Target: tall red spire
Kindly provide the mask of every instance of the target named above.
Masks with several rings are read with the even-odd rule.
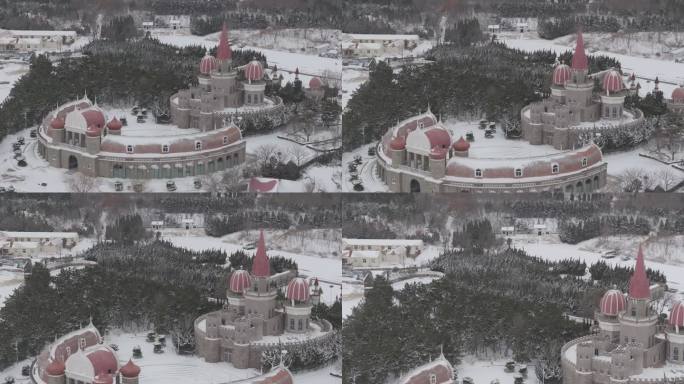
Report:
[[[232,52],[229,41],[228,36],[228,31],[226,23],[224,21],[222,30],[219,38],[219,42],[217,50],[217,54],[216,56],[218,60],[223,61],[232,59]]]
[[[588,60],[585,51],[583,38],[582,33],[580,28],[577,33],[576,47],[572,59],[572,63],[571,68],[577,70],[588,70]]]
[[[640,244],[637,257],[635,269],[629,283],[629,297],[637,299],[650,299],[650,284],[646,272],[643,253],[641,244]]]
[[[260,232],[259,240],[258,240],[256,253],[253,260],[251,274],[255,277],[270,277],[270,263],[266,251],[264,236],[262,229]]]

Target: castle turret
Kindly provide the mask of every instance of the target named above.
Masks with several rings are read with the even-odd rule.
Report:
[[[430,151],[429,160],[429,168],[434,178],[439,179],[444,178],[446,171],[446,160],[447,150],[436,147]]]
[[[287,302],[285,306],[285,331],[295,333],[304,333],[308,331],[311,308],[309,286],[305,279],[300,276],[291,280],[288,285],[286,294]]]
[[[390,151],[390,155],[393,167],[397,167],[406,163],[406,140],[404,136],[400,135],[391,140],[389,145]]]
[[[668,362],[676,364],[684,364],[684,302],[679,301],[674,304],[669,314],[668,321],[668,325],[666,331],[667,346],[666,357]]]
[[[602,83],[601,103],[602,105],[601,115],[603,119],[620,119],[623,115],[623,107],[625,98],[628,92],[625,89],[621,74],[616,69],[611,69],[604,75]]]
[[[121,134],[122,124],[120,120],[115,117],[113,117],[111,121],[107,124],[107,130],[108,134],[116,135],[120,135]]]
[[[611,289],[606,292],[601,299],[600,304],[600,311],[597,315],[597,319],[600,337],[603,344],[602,350],[609,350],[611,345],[620,344],[620,324],[618,320],[618,315],[626,309],[626,300],[623,293],[616,289]]]
[[[66,384],[65,365],[61,360],[52,360],[45,370],[46,377],[47,379],[45,384]]]
[[[468,157],[469,153],[470,143],[461,136],[452,146],[452,150],[453,156],[462,157]]]
[[[221,72],[228,72],[232,70],[232,52],[228,36],[228,31],[226,23],[224,21],[222,28],[219,38],[219,45],[218,43],[216,58],[218,62],[218,67]]]
[[[322,293],[322,289],[319,285],[319,283],[318,278],[315,278],[312,291],[311,294],[311,304],[315,306],[319,304]]]
[[[270,262],[267,255],[263,231],[261,231],[258,239],[256,252],[252,262],[252,267],[251,271],[252,283],[250,289],[246,290],[244,294],[245,302],[245,314],[256,316],[264,320],[262,334],[267,335],[274,334],[280,330],[280,326],[273,330],[267,326],[272,324],[269,320],[276,316],[275,312],[277,291],[272,284],[270,277]]]
[[[658,317],[650,308],[650,286],[645,267],[642,248],[640,245],[638,253],[634,272],[629,283],[629,292],[626,305],[626,310],[619,315],[620,326],[620,338],[621,344],[634,344],[641,345],[641,348],[647,349],[653,346],[655,342],[656,325]]]
[[[239,269],[232,273],[229,280],[229,286],[227,294],[228,303],[229,305],[237,308],[239,314],[244,314],[244,292],[251,287],[251,278],[247,270]]]
[[[53,142],[58,143],[64,143],[65,137],[65,120],[60,117],[55,117],[50,123],[48,130],[48,135],[52,138]]]
[[[577,376],[577,380],[576,384],[592,384],[593,380],[592,363],[592,359],[595,354],[595,345],[591,342],[583,342],[578,344],[577,343],[576,358],[576,368],[579,373]]]
[[[121,380],[121,384],[139,384],[139,376],[141,371],[140,367],[135,364],[130,358],[129,362],[124,365],[120,370]]]
[[[584,45],[583,36],[580,29],[577,34],[576,45],[572,58],[571,67],[572,82],[577,83],[586,83],[588,80],[587,76],[589,67]]]
[[[216,129],[215,128],[214,121],[214,99],[212,94],[208,93],[203,93],[200,97],[199,127],[200,130],[204,132]]]
[[[96,126],[92,125],[86,131],[86,149],[89,154],[96,154],[100,152],[101,138],[102,130]]]

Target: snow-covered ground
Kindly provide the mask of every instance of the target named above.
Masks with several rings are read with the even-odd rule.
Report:
[[[29,68],[27,63],[24,63],[16,61],[0,61],[0,102],[4,101],[8,96],[14,84],[23,74],[27,73]]]
[[[330,252],[318,257],[315,252],[307,253],[301,253],[276,249],[280,241],[277,236],[271,237],[268,231],[264,231],[268,256],[280,256],[293,259],[298,265],[300,273],[309,277],[318,277],[323,289],[322,300],[331,305],[341,294],[341,259]],[[217,249],[222,250],[229,254],[242,249],[248,254],[253,254],[256,250],[244,250],[243,245],[255,241],[258,235],[258,231],[252,231],[244,237],[239,237],[238,233],[219,238],[189,234],[185,236],[174,235],[166,235],[162,233],[163,239],[169,241],[174,244],[185,248],[198,251],[210,249]],[[315,240],[321,245],[320,251],[327,247],[326,241],[319,238]],[[286,240],[295,243],[299,241],[306,242],[306,238]],[[313,247],[309,243],[306,247]]]
[[[369,79],[369,72],[367,68],[356,66],[347,66],[343,68],[342,77],[343,81],[342,88],[342,108],[344,109],[360,85]]]
[[[479,360],[471,356],[467,356],[463,358],[461,363],[455,367],[458,378],[462,379],[466,377],[471,377],[476,384],[483,384],[492,383],[496,380],[502,383],[510,383],[514,382],[514,378],[518,375],[517,371],[509,373],[504,371],[505,365],[511,359],[496,360],[492,361],[488,360]],[[535,367],[532,365],[527,365],[527,377],[525,381],[528,384],[536,384],[539,382],[535,373]]]
[[[350,175],[348,166],[359,155],[362,159],[362,163],[357,166],[358,177],[361,181],[364,188],[364,192],[388,192],[389,188],[377,175],[377,161],[376,156],[372,156],[368,155],[368,149],[378,144],[374,142],[359,147],[351,152],[344,152],[342,156],[342,192],[354,192],[353,185],[350,179]]]
[[[12,270],[0,270],[0,308],[2,308],[5,302],[9,296],[11,296],[15,289],[19,287],[23,282],[23,272]]]

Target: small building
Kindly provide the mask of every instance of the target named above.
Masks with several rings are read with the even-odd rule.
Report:
[[[424,245],[422,240],[406,239],[357,239],[343,238],[343,264],[349,265],[353,268],[376,267],[387,267],[391,266],[404,265],[407,257],[413,259],[421,253]]]
[[[488,25],[487,30],[491,33],[498,33],[500,30],[500,25],[496,24],[491,24],[493,25]]]
[[[507,236],[513,235],[515,231],[515,228],[512,226],[504,226],[506,227],[502,227],[501,230],[502,235]]]
[[[416,48],[420,40],[419,35],[381,34],[347,34],[345,40],[341,45],[343,55],[349,57],[372,57],[390,55],[402,56]]]
[[[78,243],[79,239],[78,233],[74,232],[30,232],[8,231],[0,231],[0,255],[5,256],[23,256],[30,257],[42,254],[55,254],[60,252],[64,248],[71,249]]]
[[[164,225],[164,221],[159,220],[157,221],[152,221],[151,224],[151,228],[154,230],[159,230],[163,229]]]
[[[154,27],[154,22],[152,21],[146,21],[142,22],[142,29],[145,31],[151,31]]]
[[[14,51],[31,52],[39,50],[59,51],[66,45],[70,45],[74,43],[77,36],[75,31],[52,31],[30,30],[0,30],[0,49],[8,51]]]
[[[550,233],[546,225],[544,224],[535,224],[533,227],[535,233],[539,236],[546,235],[550,234]]]

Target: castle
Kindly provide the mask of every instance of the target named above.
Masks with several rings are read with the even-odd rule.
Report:
[[[125,364],[120,363],[116,352],[110,345],[105,345],[102,337],[91,321],[89,325],[61,337],[39,356],[32,368],[31,379],[34,384],[74,384],[78,383],[99,384],[139,384],[140,368],[131,359]]]
[[[230,275],[227,294],[227,302],[223,309],[203,315],[196,319],[194,327],[198,354],[208,362],[230,362],[237,368],[258,368],[262,367],[261,352],[271,346],[281,343],[285,345],[324,336],[331,330],[331,325],[325,320],[318,323],[311,320],[311,308],[320,302],[321,290],[316,279],[312,288],[304,277],[297,277],[294,271],[271,274],[269,259],[267,255],[263,231],[259,237],[251,271],[241,269],[233,271]],[[285,297],[279,300],[278,293],[281,287],[286,287]]]
[[[660,314],[654,311],[650,284],[646,272],[642,247],[638,252],[635,269],[630,279],[627,296],[615,289],[608,290],[601,299],[599,309],[595,315],[595,325],[592,329],[592,334],[569,342],[562,347],[561,354],[564,384],[593,384],[636,383],[663,384],[672,380],[672,369],[675,365],[684,366],[684,303],[678,302],[673,305],[668,317],[664,324],[660,319]]]
[[[578,32],[575,49],[570,67],[564,63],[558,63],[553,72],[550,98],[526,106],[521,112],[522,137],[534,145],[548,144],[560,150],[581,146],[588,137],[582,133],[599,131],[603,129],[626,129],[643,123],[643,114],[638,109],[628,110],[624,107],[625,97],[631,92],[637,92],[633,82],[629,89],[625,87],[621,73],[613,69],[589,75],[589,67],[581,32]],[[595,89],[595,80],[600,82],[600,90]]]

